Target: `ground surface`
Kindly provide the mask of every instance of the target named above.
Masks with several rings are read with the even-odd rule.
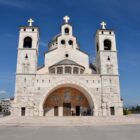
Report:
[[[48,140],[139,140],[140,136],[140,125],[114,125],[116,126],[113,125],[109,126],[85,126],[81,127],[71,126],[49,126],[51,127],[47,126],[0,126],[0,140],[45,140],[43,139]]]
[[[101,118],[85,117],[77,118],[79,117],[73,118],[69,117],[65,118],[42,118],[43,117],[35,118],[26,118],[28,117],[21,118],[16,118],[10,117],[0,118],[0,140],[53,140],[139,140],[140,138],[140,116],[131,116],[127,117],[122,117],[118,118],[114,117],[108,118]]]

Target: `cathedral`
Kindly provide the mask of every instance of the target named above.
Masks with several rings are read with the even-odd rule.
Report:
[[[120,93],[120,89],[118,67],[117,52],[115,34],[114,30],[106,29],[106,23],[104,22],[101,23],[101,29],[97,30],[95,37],[95,50],[96,54],[95,58],[94,63],[90,62],[88,54],[82,51],[76,37],[73,34],[73,27],[69,22],[70,18],[66,15],[64,18],[64,23],[61,27],[60,33],[53,38],[48,45],[48,52],[45,52],[44,59],[44,63],[42,67],[38,67],[39,39],[39,28],[32,25],[34,24],[32,19],[28,19],[29,25],[20,27],[19,38],[18,52],[17,59],[16,80],[15,87],[15,97],[12,106],[12,115],[15,116],[97,116],[119,116],[123,115],[123,103],[121,99]]]

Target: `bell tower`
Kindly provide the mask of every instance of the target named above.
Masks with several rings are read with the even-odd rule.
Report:
[[[115,32],[112,30],[106,29],[106,23],[104,22],[101,23],[102,28],[96,32],[96,41],[95,39],[96,45],[96,65],[97,73],[101,75],[102,87],[101,103],[102,113],[103,116],[115,115],[122,115],[122,103],[120,95],[120,89],[119,78],[118,67],[117,50],[116,45]]]
[[[17,74],[32,74],[36,73],[38,60],[38,54],[39,38],[39,31],[38,27],[34,27],[33,24],[34,21],[31,19],[28,20],[29,24],[30,25],[26,26],[20,28],[19,39],[18,51],[17,64]]]
[[[96,36],[96,62],[97,72],[103,75],[105,74],[106,75],[118,75],[118,69],[117,54],[116,43],[115,34],[113,30],[108,30],[105,28],[106,24],[107,23],[103,22],[100,24],[102,25],[102,29],[97,31]]]

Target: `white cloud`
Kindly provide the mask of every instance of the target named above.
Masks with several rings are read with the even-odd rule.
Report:
[[[50,12],[54,12],[53,6],[49,5],[44,2],[35,1],[35,0],[33,2],[25,0],[0,0],[0,6],[3,5],[3,6],[7,6],[20,9],[24,10],[28,11],[26,10],[32,11],[41,10],[39,9],[44,9],[44,7],[46,11]]]
[[[27,4],[25,2],[16,0],[0,0],[0,4],[3,5],[14,7],[19,8],[25,7]]]
[[[40,42],[40,46],[46,47],[47,45],[47,43],[45,42]]]
[[[4,90],[1,90],[0,93],[0,95],[4,95],[8,93]]]

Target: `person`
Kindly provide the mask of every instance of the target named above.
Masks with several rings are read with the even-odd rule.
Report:
[[[72,116],[75,116],[74,110],[72,110]]]

